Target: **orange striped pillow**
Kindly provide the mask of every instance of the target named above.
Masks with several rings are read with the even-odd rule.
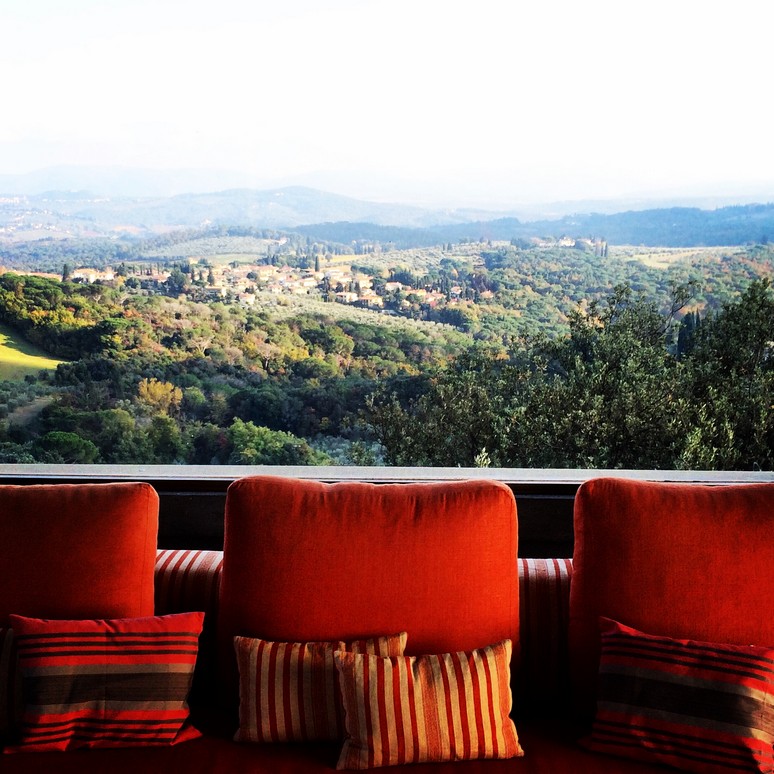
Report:
[[[344,735],[343,710],[333,652],[337,650],[399,657],[404,652],[407,636],[404,632],[396,635],[352,641],[296,643],[274,642],[238,636],[234,638],[239,674],[240,694],[239,727],[234,740],[245,742],[274,742],[342,739]]]
[[[504,641],[478,650],[440,655],[383,658],[337,651],[335,655],[346,714],[346,739],[337,765],[337,769],[362,769],[408,763],[520,757],[523,753],[514,724],[509,716],[511,708],[510,674],[511,640]]]

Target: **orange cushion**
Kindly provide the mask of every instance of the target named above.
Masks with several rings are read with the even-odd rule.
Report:
[[[598,669],[600,641],[599,616],[666,637],[745,645],[774,645],[774,617],[770,616],[774,582],[774,484],[719,486],[656,483],[604,478],[585,482],[576,495],[574,569],[570,595],[569,633],[572,676],[580,709],[593,712],[594,681]]]
[[[76,619],[150,616],[154,611],[154,569],[158,523],[158,496],[151,486],[141,483],[113,484],[0,486],[0,626],[7,625],[8,615],[13,613],[31,617]]]
[[[471,650],[483,642],[518,641],[517,510],[512,492],[503,484],[487,481],[423,484],[322,483],[275,477],[251,477],[234,482],[227,491],[224,557],[218,625],[222,665],[231,690],[236,696],[236,668],[232,642],[235,635],[290,642],[349,639],[407,630],[409,654]]]

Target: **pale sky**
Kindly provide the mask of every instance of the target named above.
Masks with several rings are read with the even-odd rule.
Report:
[[[716,192],[744,187],[774,191],[772,59],[774,4],[760,0],[465,0],[0,0],[0,174],[22,173],[53,165],[101,165],[164,169],[189,168],[239,171],[258,182],[323,180],[327,189],[384,199],[433,198],[462,205],[490,199],[520,201],[627,196],[651,192]]]

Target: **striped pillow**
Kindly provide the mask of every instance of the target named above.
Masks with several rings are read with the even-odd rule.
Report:
[[[732,772],[774,772],[774,648],[726,645],[648,635],[611,620],[602,618],[602,646],[597,696],[598,708],[591,736],[585,743],[591,749],[645,761],[662,763],[700,774],[716,774]]]
[[[332,740],[343,739],[343,710],[334,658],[334,651],[344,650],[360,653],[377,653],[384,656],[402,655],[406,642],[406,633],[348,642],[283,643],[238,636],[234,637],[240,680],[240,724],[234,740],[245,742],[266,742]]]
[[[20,725],[20,742],[5,752],[34,751],[61,751],[79,748],[166,745],[197,737],[200,733],[187,724],[189,713],[187,699],[196,659],[204,614],[194,612],[167,616],[125,619],[72,621],[32,619],[14,615],[9,616],[18,650],[18,672],[21,680],[24,704]]]
[[[346,739],[337,765],[337,769],[359,769],[428,761],[450,761],[486,758],[511,758],[523,755],[515,727],[509,716],[511,708],[510,674],[511,640],[504,641],[475,651],[432,656],[382,658],[378,656],[336,652],[335,656],[341,679],[341,686],[346,714]]]

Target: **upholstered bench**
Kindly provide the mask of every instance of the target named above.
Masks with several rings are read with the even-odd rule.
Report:
[[[76,489],[0,487],[0,527],[25,550],[6,549],[6,571],[3,627],[11,613],[52,618],[141,618],[204,612],[190,700],[192,725],[204,735],[172,745],[7,753],[0,760],[2,772],[324,772],[336,768],[343,740],[249,741],[262,733],[261,709],[268,697],[282,716],[266,725],[266,735],[301,733],[284,698],[291,697],[290,666],[303,662],[304,652],[282,644],[339,641],[338,669],[369,663],[377,676],[367,695],[391,686],[397,707],[402,672],[385,684],[384,671],[408,656],[480,651],[505,639],[512,641],[511,682],[515,728],[523,755],[504,759],[410,764],[411,772],[637,773],[668,771],[658,761],[694,771],[765,771],[772,753],[772,685],[761,672],[741,687],[728,662],[743,657],[757,669],[774,642],[774,485],[704,487],[598,480],[582,486],[576,501],[575,558],[535,559],[517,557],[516,508],[509,489],[493,482],[416,485],[319,484],[265,476],[236,482],[228,493],[224,552],[155,549],[155,495],[143,485],[95,485]],[[478,743],[462,735],[457,753],[517,751],[504,743],[487,748],[483,712],[494,713],[474,679],[466,699]],[[673,687],[655,691],[658,722],[641,722],[644,710],[627,690],[646,674],[645,693],[665,681]],[[363,641],[404,632],[404,657],[355,652]],[[714,642],[710,667],[722,675],[718,681],[673,665]],[[732,732],[723,714],[740,694],[758,715]],[[408,749],[405,729],[363,754],[365,763],[379,763],[378,755]],[[686,717],[684,688],[702,680],[704,716]],[[487,652],[468,659],[480,676],[501,659]],[[641,664],[642,649],[657,649],[664,668]],[[357,700],[357,685],[341,675],[342,701]],[[662,734],[673,733],[677,710],[684,736],[664,747]],[[269,687],[251,669],[284,676]],[[11,660],[7,637],[0,651],[0,671]],[[708,726],[727,748],[703,743]],[[750,740],[759,745],[759,766],[751,764]],[[464,662],[450,660],[463,686]],[[235,637],[245,646],[237,661]],[[14,705],[6,687],[3,706]]]

